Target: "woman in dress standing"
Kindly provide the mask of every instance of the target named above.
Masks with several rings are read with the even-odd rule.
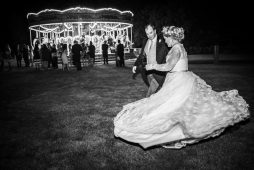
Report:
[[[63,70],[69,70],[68,62],[67,49],[67,44],[63,44],[62,48],[62,52],[61,56],[63,64]]]

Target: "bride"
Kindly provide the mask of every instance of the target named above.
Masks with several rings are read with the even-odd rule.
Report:
[[[156,145],[161,145],[167,148],[182,148],[187,144],[194,143],[207,138],[219,135],[227,126],[232,125],[249,117],[248,105],[244,99],[239,95],[237,90],[217,92],[212,90],[211,86],[207,85],[205,81],[191,71],[188,71],[188,63],[187,54],[184,47],[180,42],[184,37],[184,29],[173,26],[165,26],[162,31],[165,41],[169,47],[172,47],[167,56],[167,60],[166,64],[158,64],[146,65],[146,70],[168,71],[165,81],[161,89],[156,93],[147,98],[142,99],[124,106],[114,119],[114,133],[116,137],[119,137],[131,142],[138,143],[144,148]]]

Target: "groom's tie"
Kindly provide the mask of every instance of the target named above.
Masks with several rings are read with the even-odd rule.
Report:
[[[153,40],[150,40],[149,52],[148,50],[149,53],[151,49],[153,44]]]

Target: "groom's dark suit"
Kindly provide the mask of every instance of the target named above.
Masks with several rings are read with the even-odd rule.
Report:
[[[145,67],[147,60],[147,56],[145,53],[145,47],[148,40],[147,38],[143,43],[142,47],[141,52],[136,61],[135,62],[134,66],[136,66],[136,73],[134,73],[133,78],[135,78],[137,74],[141,73],[142,78],[146,85],[149,87],[149,82],[147,76],[150,74],[152,74],[154,78],[155,78],[159,85],[159,86],[158,90],[163,84],[165,79],[166,73],[166,72],[157,71],[155,70],[151,70],[147,71],[145,68]],[[168,48],[165,43],[164,38],[159,37],[159,35],[157,35],[156,50],[156,58],[157,64],[161,64],[166,63],[166,57],[168,53]]]

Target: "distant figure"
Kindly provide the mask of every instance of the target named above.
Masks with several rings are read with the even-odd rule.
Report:
[[[93,63],[94,65],[95,61],[95,47],[92,42],[91,40],[90,43],[89,48],[88,46],[89,52],[88,52],[91,59],[92,57]]]
[[[37,71],[38,70],[40,69],[41,57],[39,47],[39,46],[36,42],[33,52],[34,57],[33,58],[34,65]]]
[[[71,49],[72,53],[72,55],[75,66],[76,64],[77,70],[82,70],[80,59],[81,59],[82,48],[75,39],[74,44],[72,47],[72,51]]]
[[[48,50],[47,53],[48,51],[48,61],[47,59],[48,63],[48,67],[49,69],[52,62],[51,48],[51,47],[50,43],[46,43],[48,44],[46,45]]]
[[[105,40],[103,45],[102,43],[102,52],[104,64],[108,64],[108,46],[106,41]]]
[[[4,58],[5,62],[4,63],[8,62],[6,63],[8,63],[8,67],[9,69],[7,70],[11,71],[12,70],[11,61],[12,58],[11,53],[12,52],[10,47],[9,44],[6,44],[4,52]]]
[[[28,47],[28,54],[29,62],[29,66],[33,66],[33,54],[31,45],[26,46]]]
[[[17,63],[17,67],[20,68],[22,67],[21,60],[22,62],[22,48],[20,44],[17,44],[17,47],[15,53]]]
[[[24,43],[22,53],[25,64],[25,67],[29,67],[30,63],[29,62],[29,50],[27,45],[25,44]]]
[[[124,56],[124,48],[123,43],[122,45],[120,40],[118,40],[117,51],[116,50],[117,54],[117,55],[120,59],[119,66],[121,67],[125,67]]]
[[[67,44],[63,44],[62,48],[62,52],[61,56],[63,65],[62,69],[63,67],[63,70],[69,70],[68,64],[67,49]]]
[[[50,67],[51,53],[46,44],[43,44],[41,50],[42,61],[44,69],[48,69]]]
[[[52,63],[52,67],[55,69],[59,68],[58,67],[58,60],[56,46],[54,43],[51,48]]]

